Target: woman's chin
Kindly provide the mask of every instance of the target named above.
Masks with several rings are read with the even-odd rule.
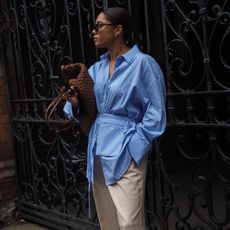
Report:
[[[101,44],[96,42],[95,43],[95,47],[98,48],[104,48],[106,47]]]

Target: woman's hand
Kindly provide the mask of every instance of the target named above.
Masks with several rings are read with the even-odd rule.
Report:
[[[78,96],[76,92],[74,95],[70,94],[72,95],[68,96],[67,100],[70,102],[75,109],[78,107],[79,103]]]
[[[66,88],[64,85],[60,90],[60,92],[66,100],[70,102],[74,108],[77,108],[79,104],[79,102],[77,92],[74,92],[74,90],[70,88],[71,89],[66,90]]]

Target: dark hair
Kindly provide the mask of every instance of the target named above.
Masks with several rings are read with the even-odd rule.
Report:
[[[129,47],[133,46],[135,42],[132,39],[132,30],[131,17],[126,9],[119,7],[111,7],[106,9],[101,13],[103,13],[108,21],[115,25],[122,25],[123,27],[124,39],[126,43]]]

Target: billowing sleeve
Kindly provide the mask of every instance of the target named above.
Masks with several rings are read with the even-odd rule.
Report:
[[[130,140],[128,144],[128,150],[133,158],[138,165],[145,155],[150,151],[153,140],[160,136],[164,132],[166,125],[166,120],[165,101],[166,93],[164,79],[162,72],[158,64],[151,57],[147,57],[141,64],[140,69],[141,76],[138,87],[138,93],[142,106],[143,113],[141,122],[137,124],[135,131]]]

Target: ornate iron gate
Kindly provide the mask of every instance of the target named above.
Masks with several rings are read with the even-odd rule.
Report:
[[[163,68],[167,85],[168,98],[167,102],[168,120],[167,130],[161,139],[155,143],[149,162],[146,203],[148,229],[167,230],[181,229],[206,230],[211,229],[226,230],[230,228],[230,103],[230,62],[228,46],[230,39],[230,0],[161,0],[156,1],[146,0],[63,0],[59,1],[45,0],[8,0],[8,11],[2,11],[0,17],[1,58],[6,68],[12,111],[12,122],[17,166],[19,205],[23,215],[27,219],[41,223],[55,229],[98,229],[97,218],[94,209],[92,218],[87,218],[87,185],[85,177],[87,138],[80,133],[77,126],[66,132],[51,130],[44,121],[44,111],[48,103],[58,93],[57,85],[61,83],[59,76],[60,64],[80,61],[89,66],[99,57],[99,51],[95,49],[87,26],[93,23],[98,12],[109,6],[121,6],[127,8],[133,17],[135,26],[133,35],[139,43],[143,50],[156,58]],[[54,123],[60,122],[64,115],[56,113]]]

